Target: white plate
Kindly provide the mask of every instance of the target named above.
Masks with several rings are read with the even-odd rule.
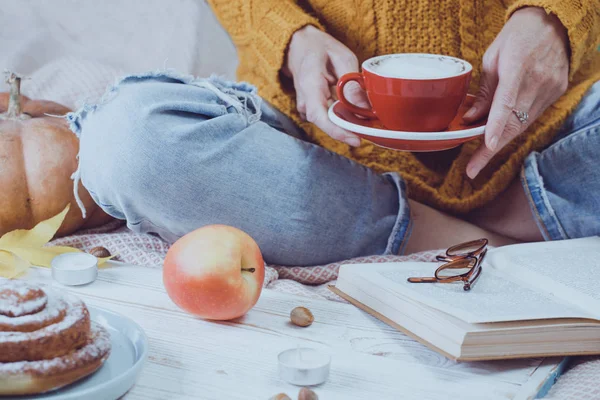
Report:
[[[481,121],[468,125],[463,125],[462,116],[473,104],[475,97],[468,95],[454,118],[450,123],[447,129],[441,132],[416,132],[396,131],[387,129],[376,119],[364,119],[357,116],[338,101],[332,104],[328,111],[329,119],[338,126],[356,134],[362,138],[380,147],[401,151],[420,152],[428,152],[448,150],[483,135],[486,121]]]
[[[342,108],[343,106],[338,100],[329,107],[328,114],[330,120],[338,126],[351,132],[357,133],[369,136],[384,138],[417,141],[438,141],[454,139],[472,138],[484,134],[485,124],[479,124],[465,129],[447,130],[439,132],[418,132],[398,131],[375,127],[375,124],[367,120],[362,120],[352,114],[347,110],[342,110],[348,112],[348,116],[344,116],[337,110]]]
[[[96,307],[88,306],[92,320],[104,326],[110,333],[112,346],[110,356],[100,369],[93,374],[68,386],[55,391],[40,395],[12,397],[0,397],[3,400],[27,400],[31,399],[44,400],[115,400],[121,397],[134,385],[145,362],[148,352],[148,340],[141,327],[130,319],[117,313]]]

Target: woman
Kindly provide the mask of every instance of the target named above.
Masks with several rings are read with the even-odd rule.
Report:
[[[594,162],[600,143],[600,86],[591,87],[600,77],[600,56],[596,51],[600,28],[597,0],[585,0],[573,5],[560,0],[498,1],[470,2],[466,1],[306,0],[210,0],[213,9],[236,43],[240,58],[239,78],[258,86],[260,97],[250,85],[178,76],[167,72],[125,78],[99,106],[87,107],[71,115],[72,127],[81,137],[81,181],[107,213],[125,220],[135,231],[154,232],[171,241],[204,224],[223,223],[238,226],[257,240],[268,263],[311,265],[367,254],[411,252],[444,246],[485,235],[497,246],[516,241],[552,240],[600,234],[600,178]],[[469,142],[456,151],[418,155],[380,149],[333,125],[326,117],[331,87],[344,72],[358,71],[358,62],[375,55],[396,52],[440,53],[463,58],[475,66],[472,90],[479,89],[475,106],[463,118],[473,121],[489,114],[485,142]],[[357,105],[366,101],[360,90],[351,94]],[[465,215],[474,225],[437,210]]]

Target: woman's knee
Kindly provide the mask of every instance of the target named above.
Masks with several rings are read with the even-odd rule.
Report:
[[[185,191],[192,181],[209,185],[227,166],[214,160],[215,153],[229,152],[229,142],[247,126],[241,115],[230,111],[222,100],[212,90],[170,79],[152,79],[131,82],[118,86],[102,104],[96,107],[78,121],[80,129],[80,161],[82,182],[96,200],[106,211],[119,218],[136,219],[150,210],[163,208],[162,200],[169,201],[166,194]]]
[[[105,205],[111,202],[109,194],[115,190],[119,191],[131,184],[133,179],[144,179],[144,171],[148,170],[138,168],[139,158],[148,152],[151,142],[148,138],[149,117],[148,113],[151,97],[143,84],[120,87],[114,93],[110,93],[110,99],[102,104],[95,106],[83,116],[79,122],[80,128],[80,166],[83,184],[90,191],[97,201]]]

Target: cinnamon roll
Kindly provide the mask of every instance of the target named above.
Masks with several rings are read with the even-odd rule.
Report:
[[[0,280],[0,395],[36,394],[54,390],[74,382],[96,371],[108,357],[110,352],[110,338],[108,332],[102,326],[91,322],[88,309],[82,301],[70,295],[61,293],[49,288],[37,287],[21,281]]]

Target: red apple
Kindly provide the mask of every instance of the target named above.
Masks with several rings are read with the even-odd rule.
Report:
[[[257,302],[261,293],[265,273],[263,257],[257,244],[248,234],[234,227],[223,225],[209,225],[191,232],[177,240],[169,250],[164,261],[163,280],[167,292],[173,302],[186,311],[205,319],[218,320],[227,320],[239,317],[248,312]]]

